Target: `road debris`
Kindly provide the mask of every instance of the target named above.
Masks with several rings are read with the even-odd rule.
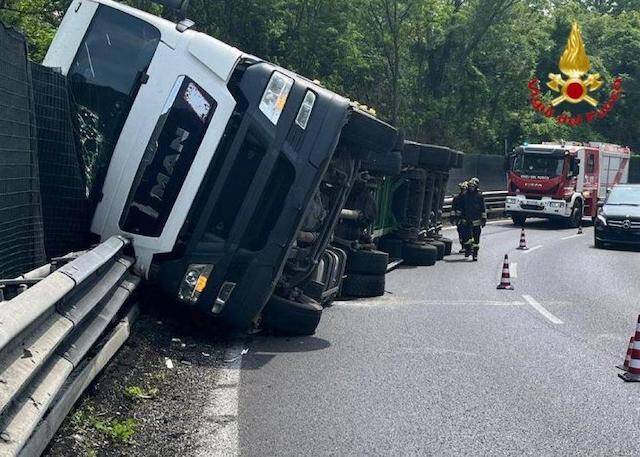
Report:
[[[168,369],[173,369],[174,367],[174,365],[171,359],[167,357],[165,357],[165,364]]]

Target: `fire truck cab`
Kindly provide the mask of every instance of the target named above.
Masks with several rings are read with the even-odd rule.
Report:
[[[616,145],[596,142],[583,143],[573,142],[562,142],[556,143],[547,142],[540,144],[529,144],[518,147],[508,156],[507,179],[508,193],[505,206],[506,214],[511,217],[514,223],[520,225],[529,217],[565,220],[568,226],[577,227],[585,216],[594,217],[597,212],[597,201],[605,197],[608,188],[615,184],[626,183],[628,178],[630,152],[629,148]]]

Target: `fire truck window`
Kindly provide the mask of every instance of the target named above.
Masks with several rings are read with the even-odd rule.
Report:
[[[588,156],[587,160],[586,173],[592,174],[595,170],[595,155],[591,152]]]
[[[121,221],[121,226],[124,231],[141,235],[155,237],[161,234],[199,148],[216,107],[215,100],[197,84],[188,77],[182,76],[176,81],[150,139],[139,167]]]

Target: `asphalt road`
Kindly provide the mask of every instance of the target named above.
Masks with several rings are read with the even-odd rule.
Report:
[[[576,230],[560,230],[540,221],[526,224],[528,251],[516,251],[520,231],[505,221],[485,228],[479,262],[472,263],[455,254],[433,267],[401,268],[387,275],[387,293],[381,298],[340,302],[326,310],[316,336],[307,338],[258,337],[244,343],[249,351],[242,359],[237,397],[237,431],[232,444],[241,456],[365,455],[640,455],[640,384],[620,381],[615,365],[621,363],[640,308],[640,252],[593,249],[593,230],[587,227],[582,236],[573,236]],[[496,290],[504,253],[515,266],[514,291]]]

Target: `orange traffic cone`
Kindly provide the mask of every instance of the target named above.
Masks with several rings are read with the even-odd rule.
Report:
[[[627,371],[625,373],[621,373],[617,374],[625,381],[630,382],[640,382],[640,317],[639,315],[634,337]]]
[[[517,249],[520,250],[528,250],[528,248],[526,245],[525,232],[524,228],[522,228],[520,238],[519,245]]]
[[[500,282],[496,289],[514,290],[510,282],[509,264],[508,255],[505,254],[504,259],[502,273]]]
[[[616,367],[624,371],[628,371],[630,359],[631,359],[631,354],[633,346],[634,338],[635,337],[630,337],[629,342],[628,348],[626,354],[625,359],[622,365],[617,365]]]

